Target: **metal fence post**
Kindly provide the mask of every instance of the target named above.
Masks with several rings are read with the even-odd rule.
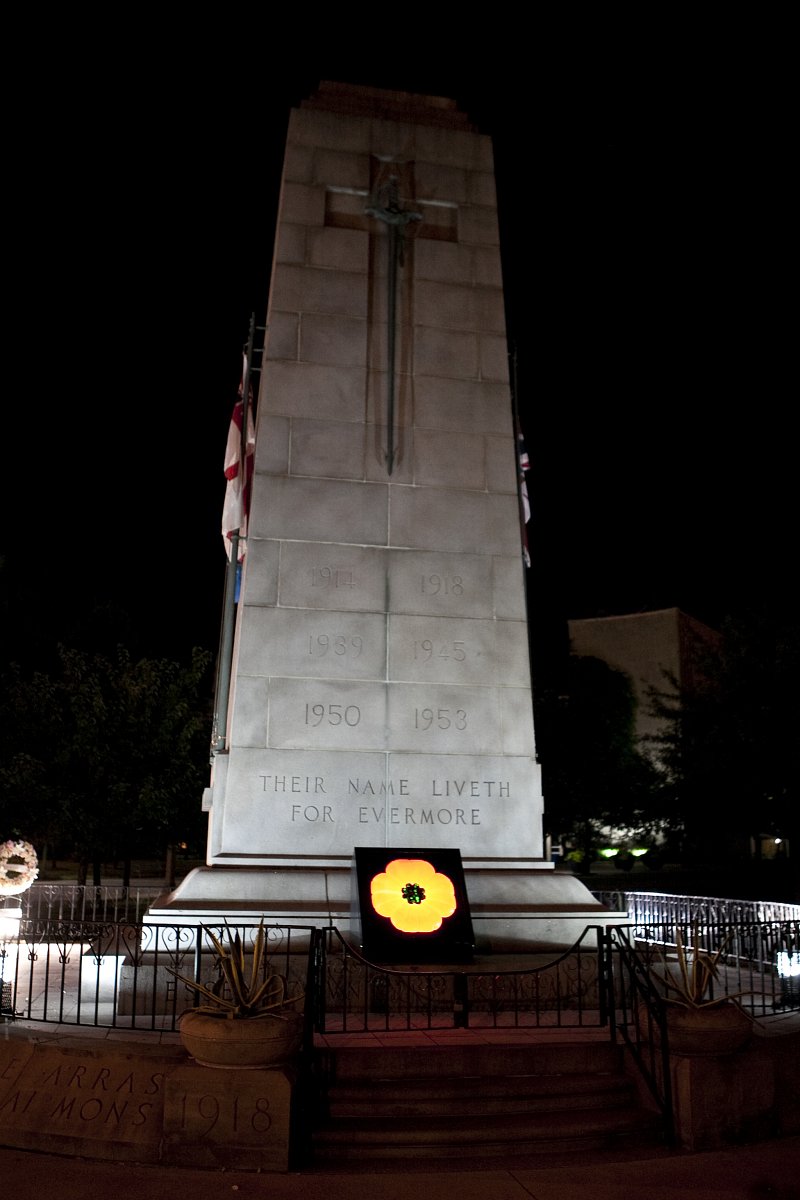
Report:
[[[461,971],[453,976],[453,1012],[455,1028],[469,1028],[469,1004],[467,975]]]
[[[604,927],[599,930],[598,945],[599,945],[601,986],[599,992],[599,1017],[600,1025],[608,1024],[610,1039],[615,1043],[617,1035],[617,1024],[616,1020],[617,1004],[614,955],[614,927]]]
[[[202,947],[203,927],[199,923],[196,927],[196,932],[194,950],[194,980],[195,984],[201,983],[202,961]],[[199,1006],[201,998],[201,994],[198,990],[194,990],[194,1006]]]

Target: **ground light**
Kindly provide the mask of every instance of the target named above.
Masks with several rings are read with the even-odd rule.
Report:
[[[10,900],[0,900],[0,1017],[10,1017],[14,1016],[11,1001],[13,985],[17,970],[18,942],[21,917],[21,909],[17,901],[12,908]]]
[[[21,918],[21,908],[17,907],[13,908],[7,906],[5,907],[0,907],[0,943],[14,941],[18,938]]]
[[[800,1007],[800,952],[779,951],[777,955],[777,970],[781,985],[781,995],[777,1007],[788,1007],[795,1008]]]

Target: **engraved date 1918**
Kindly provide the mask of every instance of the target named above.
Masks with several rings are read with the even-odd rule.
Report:
[[[210,1134],[218,1124],[228,1134],[245,1133],[266,1134],[272,1123],[269,1098],[263,1097],[248,1098],[244,1100],[236,1094],[226,1094],[221,1098],[215,1094],[191,1095],[184,1093],[180,1098],[181,1129],[188,1127],[200,1132],[204,1136]]]
[[[420,575],[421,593],[428,595],[462,595],[464,590],[463,579],[460,575],[447,576],[436,573]]]

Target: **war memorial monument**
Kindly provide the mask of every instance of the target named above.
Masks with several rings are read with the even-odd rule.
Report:
[[[108,1037],[72,1038],[63,1015],[66,923],[59,922],[56,987],[62,1023],[50,1034],[12,1028],[0,1042],[0,1129],[4,1146],[64,1155],[98,1158],[124,1163],[140,1194],[154,1194],[138,1163],[219,1169],[293,1173],[299,1195],[345,1194],[354,1168],[377,1196],[419,1185],[444,1196],[428,1166],[455,1168],[454,1186],[475,1195],[475,1165],[493,1193],[532,1180],[540,1155],[560,1151],[559,1164],[596,1150],[620,1182],[612,1151],[629,1147],[634,1178],[651,1180],[658,1163],[641,1161],[673,1118],[665,1087],[663,1114],[651,1112],[624,1069],[614,1023],[639,1012],[644,991],[622,989],[603,1015],[596,966],[577,986],[581,998],[563,1026],[558,960],[588,926],[617,921],[574,877],[555,871],[543,852],[541,776],[535,755],[515,439],[509,384],[491,144],[446,100],[324,85],[290,119],[258,402],[252,501],[223,720],[215,732],[207,862],[151,908],[137,947],[115,955],[107,922],[91,922],[72,971],[88,983],[76,1010],[99,1015],[101,966],[112,966],[106,994],[116,1016]],[[541,1021],[539,974],[523,1002],[534,1022],[524,1030],[485,995],[480,1007],[500,1039],[468,1039],[467,971],[451,972],[442,991],[419,988],[406,1041],[396,1041],[386,992],[370,988],[371,966],[338,994],[330,1030],[313,1004],[314,1033],[347,1033],[347,1001],[354,994],[366,1030],[392,1036],[309,1048],[308,1061],[219,1068],[169,1040],[180,998],[157,982],[203,944],[186,927],[229,918],[298,927],[297,962],[309,962],[307,927],[333,925],[354,939],[353,862],[367,852],[388,864],[460,854],[474,933],[476,976],[498,979],[498,959],[541,949],[556,975],[547,1021]],[[686,1150],[722,1147],[796,1127],[796,1068],[791,1039],[768,1036],[732,1052],[660,1059],[672,1089],[677,1137]],[[122,1041],[116,1017],[139,1013],[145,1037]],[[599,1020],[582,1030],[585,998]],[[648,1011],[634,1028],[653,1038]],[[444,1027],[431,1024],[430,1002],[431,994]],[[199,953],[192,979],[202,986]]]
[[[323,83],[289,118],[257,408],[253,486],[233,653],[227,722],[205,800],[209,815],[208,865],[193,872],[148,918],[169,921],[262,913],[274,921],[349,926],[355,847],[454,848],[461,853],[477,944],[489,950],[512,949],[534,942],[570,944],[605,912],[577,879],[553,870],[543,853],[543,799],[534,739],[516,440],[512,409],[491,137],[476,132],[452,100]]]

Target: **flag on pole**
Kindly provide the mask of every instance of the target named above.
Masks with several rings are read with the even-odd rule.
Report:
[[[245,356],[242,380],[230,423],[224,463],[224,473],[227,481],[222,518],[222,533],[227,556],[230,560],[232,549],[232,537],[235,532],[239,532],[238,561],[242,561],[245,554],[245,544],[254,461],[255,436],[252,412],[252,389],[248,387],[244,468],[242,462],[243,424],[245,419],[243,394],[244,382],[247,377],[247,361]]]
[[[519,478],[519,487],[521,507],[521,527],[523,556],[526,566],[530,567],[531,563],[527,535],[527,524],[531,516],[531,512],[526,479],[526,473],[530,468],[530,462],[524,439],[519,426],[517,426],[517,443]]]

